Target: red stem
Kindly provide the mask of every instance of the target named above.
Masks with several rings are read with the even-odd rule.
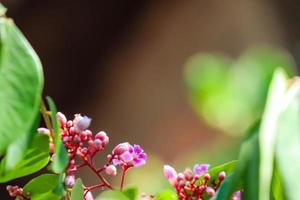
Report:
[[[109,183],[102,175],[98,173],[96,169],[86,160],[83,158],[82,159],[86,164],[95,174],[103,183],[103,184],[109,188],[109,189],[113,190],[113,188]]]
[[[124,169],[123,167],[122,177],[120,187],[121,192],[123,189],[124,183],[126,172],[128,169],[126,166]]]

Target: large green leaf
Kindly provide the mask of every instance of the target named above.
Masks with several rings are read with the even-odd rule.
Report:
[[[276,136],[276,132],[279,115],[280,114],[283,101],[287,87],[287,77],[285,73],[281,70],[276,70],[272,82],[270,86],[268,97],[260,128],[259,133],[260,162],[259,173],[259,199],[263,200],[270,198],[270,194],[272,178],[273,170]]]
[[[76,180],[75,184],[72,189],[71,196],[71,200],[83,200],[84,198],[84,191],[82,181],[80,178]]]
[[[226,133],[233,134],[240,134],[246,131],[248,127],[258,119],[259,119],[263,111],[267,95],[269,84],[272,78],[273,73],[277,67],[284,67],[290,74],[294,73],[294,62],[290,55],[281,49],[262,47],[251,49],[242,54],[239,59],[235,61],[223,55],[217,54],[198,54],[191,58],[187,64],[185,74],[185,79],[187,84],[188,92],[190,98],[193,106],[197,112],[208,124],[221,130]]]
[[[293,80],[286,94],[285,101],[283,102],[282,111],[279,117],[277,128],[276,160],[278,169],[281,175],[282,185],[284,189],[287,199],[292,200],[298,200],[300,196],[299,184],[300,176],[300,162],[299,158],[300,148],[300,83],[299,78]]]
[[[15,142],[16,139],[22,137],[29,132],[35,120],[38,113],[43,83],[43,76],[42,67],[38,57],[30,45],[19,30],[14,24],[13,21],[4,17],[0,17],[0,128],[0,155],[4,155],[3,154],[10,143]]]
[[[36,134],[28,149],[27,149],[25,153],[25,157],[12,169],[8,171],[5,170],[6,157],[1,161],[0,168],[0,182],[6,182],[12,180],[16,178],[25,176],[33,173],[36,172],[44,167],[48,164],[50,158],[49,153],[49,140],[48,136],[40,134]]]
[[[23,189],[25,194],[29,193],[30,195],[31,200],[59,200],[62,198],[53,193],[53,191],[56,186],[57,182],[59,178],[57,175],[51,174],[43,174],[33,179],[25,185]]]
[[[68,164],[69,159],[67,151],[63,144],[61,140],[60,133],[60,128],[58,120],[56,116],[57,110],[53,100],[49,97],[47,97],[47,101],[49,105],[51,112],[51,116],[52,126],[54,130],[55,138],[54,142],[55,144],[55,155],[54,160],[52,166],[52,170],[56,173],[61,173],[64,171]]]
[[[238,161],[237,165],[235,169],[234,173],[225,178],[225,180],[221,185],[220,189],[216,196],[215,195],[214,199],[219,200],[230,199],[231,195],[236,191],[243,188],[247,176],[247,172],[249,165],[250,161],[252,160],[253,154],[258,146],[258,135],[259,123],[257,122],[248,130],[244,140],[242,144]],[[256,178],[258,177],[253,177]]]

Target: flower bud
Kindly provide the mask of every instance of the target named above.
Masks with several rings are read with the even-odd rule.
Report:
[[[177,177],[177,173],[174,168],[168,165],[164,165],[164,170],[163,168],[164,176],[169,180],[178,178]]]
[[[44,134],[48,136],[50,136],[50,130],[46,128],[40,127],[42,128],[39,128],[37,129],[38,133]]]
[[[185,177],[186,180],[192,180],[193,178],[193,173],[191,169],[188,168],[186,169],[185,170],[183,173]]]
[[[105,147],[109,142],[109,138],[105,132],[103,131],[101,131],[95,135],[95,138],[98,139],[100,139],[103,143]]]
[[[110,165],[106,167],[105,170],[106,174],[110,175],[111,176],[116,176],[117,174],[117,170],[115,166],[114,165]]]
[[[102,141],[99,139],[95,139],[93,143],[93,146],[96,147],[94,148],[98,150],[101,149],[102,145]]]
[[[75,183],[75,177],[71,175],[67,175],[69,176],[66,176],[65,180],[65,184],[67,188],[72,188]]]
[[[115,155],[120,155],[124,153],[125,151],[129,150],[130,146],[131,145],[127,142],[119,144],[113,149],[112,154]]]
[[[215,191],[212,187],[207,187],[206,189],[206,193],[210,196],[214,196],[216,192]]]
[[[61,126],[65,126],[67,122],[67,120],[64,114],[60,112],[57,112],[56,116],[59,121],[61,125]]]
[[[206,173],[207,173],[208,169],[210,165],[208,164],[197,164],[195,165],[194,166],[194,173],[200,176]]]
[[[223,181],[226,176],[226,173],[223,171],[221,171],[218,176],[218,179],[221,181]]]
[[[67,121],[67,125],[66,123],[67,127],[71,128],[69,127],[73,126],[73,122],[74,121],[71,120]]]
[[[206,173],[204,176],[204,180],[207,181],[210,179],[210,174]]]
[[[85,200],[94,200],[94,198],[91,192],[89,191],[88,191],[85,197]]]
[[[80,114],[76,114],[75,117],[75,119],[73,121],[74,127],[76,132],[79,133],[87,129],[89,126],[91,122],[91,119],[86,116],[81,116]]]

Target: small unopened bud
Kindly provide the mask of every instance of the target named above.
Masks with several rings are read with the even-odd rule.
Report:
[[[74,127],[76,132],[79,133],[87,129],[89,126],[91,122],[91,119],[86,116],[81,116],[80,114],[76,114],[78,115],[75,115],[75,119],[73,121]]]
[[[110,175],[111,176],[116,176],[117,174],[117,170],[115,166],[114,165],[110,165],[106,167],[105,170],[106,174]]]
[[[177,178],[177,173],[174,168],[168,165],[164,165],[163,172],[164,172],[164,176],[169,180],[176,178]]]
[[[66,187],[71,188],[72,188],[75,183],[75,177],[71,175],[67,176],[66,175],[65,182]]]
[[[44,134],[48,136],[50,136],[50,130],[46,128],[40,127],[42,128],[39,128],[37,129],[38,133]]]
[[[98,139],[100,139],[103,143],[105,147],[109,142],[109,138],[105,132],[103,131],[101,131],[95,135],[95,138]]]
[[[210,196],[214,196],[216,192],[215,191],[212,187],[207,187],[206,189],[206,193]]]
[[[66,122],[68,123],[66,124],[68,128],[69,126],[69,128],[73,125],[73,121],[70,120]]]
[[[95,139],[93,143],[93,145],[97,150],[101,149],[102,145],[102,141],[99,139]]]
[[[113,152],[112,150],[113,155],[120,155],[122,154],[129,149],[130,145],[130,144],[126,142],[124,143],[118,144],[113,150]]]
[[[210,174],[206,173],[204,176],[204,180],[207,181],[210,179]]]
[[[52,153],[56,152],[55,151],[55,147],[53,142],[50,142],[49,145],[49,151]]]
[[[193,178],[193,173],[191,169],[188,168],[186,169],[185,170],[183,173],[187,181],[188,180],[192,180]]]
[[[223,181],[225,179],[226,175],[227,174],[223,171],[221,171],[218,176],[219,181]]]
[[[177,178],[178,181],[185,180],[185,177],[183,173],[178,173]]]
[[[57,112],[56,116],[59,121],[61,125],[61,126],[65,126],[67,122],[67,120],[64,114],[60,112]]]

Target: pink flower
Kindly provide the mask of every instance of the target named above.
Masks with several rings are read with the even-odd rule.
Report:
[[[126,142],[127,143],[122,143],[116,146],[113,150],[113,157],[112,161],[114,165],[117,165],[129,167],[138,167],[142,165],[146,164],[147,156],[143,149],[138,145],[135,145],[133,146]]]

